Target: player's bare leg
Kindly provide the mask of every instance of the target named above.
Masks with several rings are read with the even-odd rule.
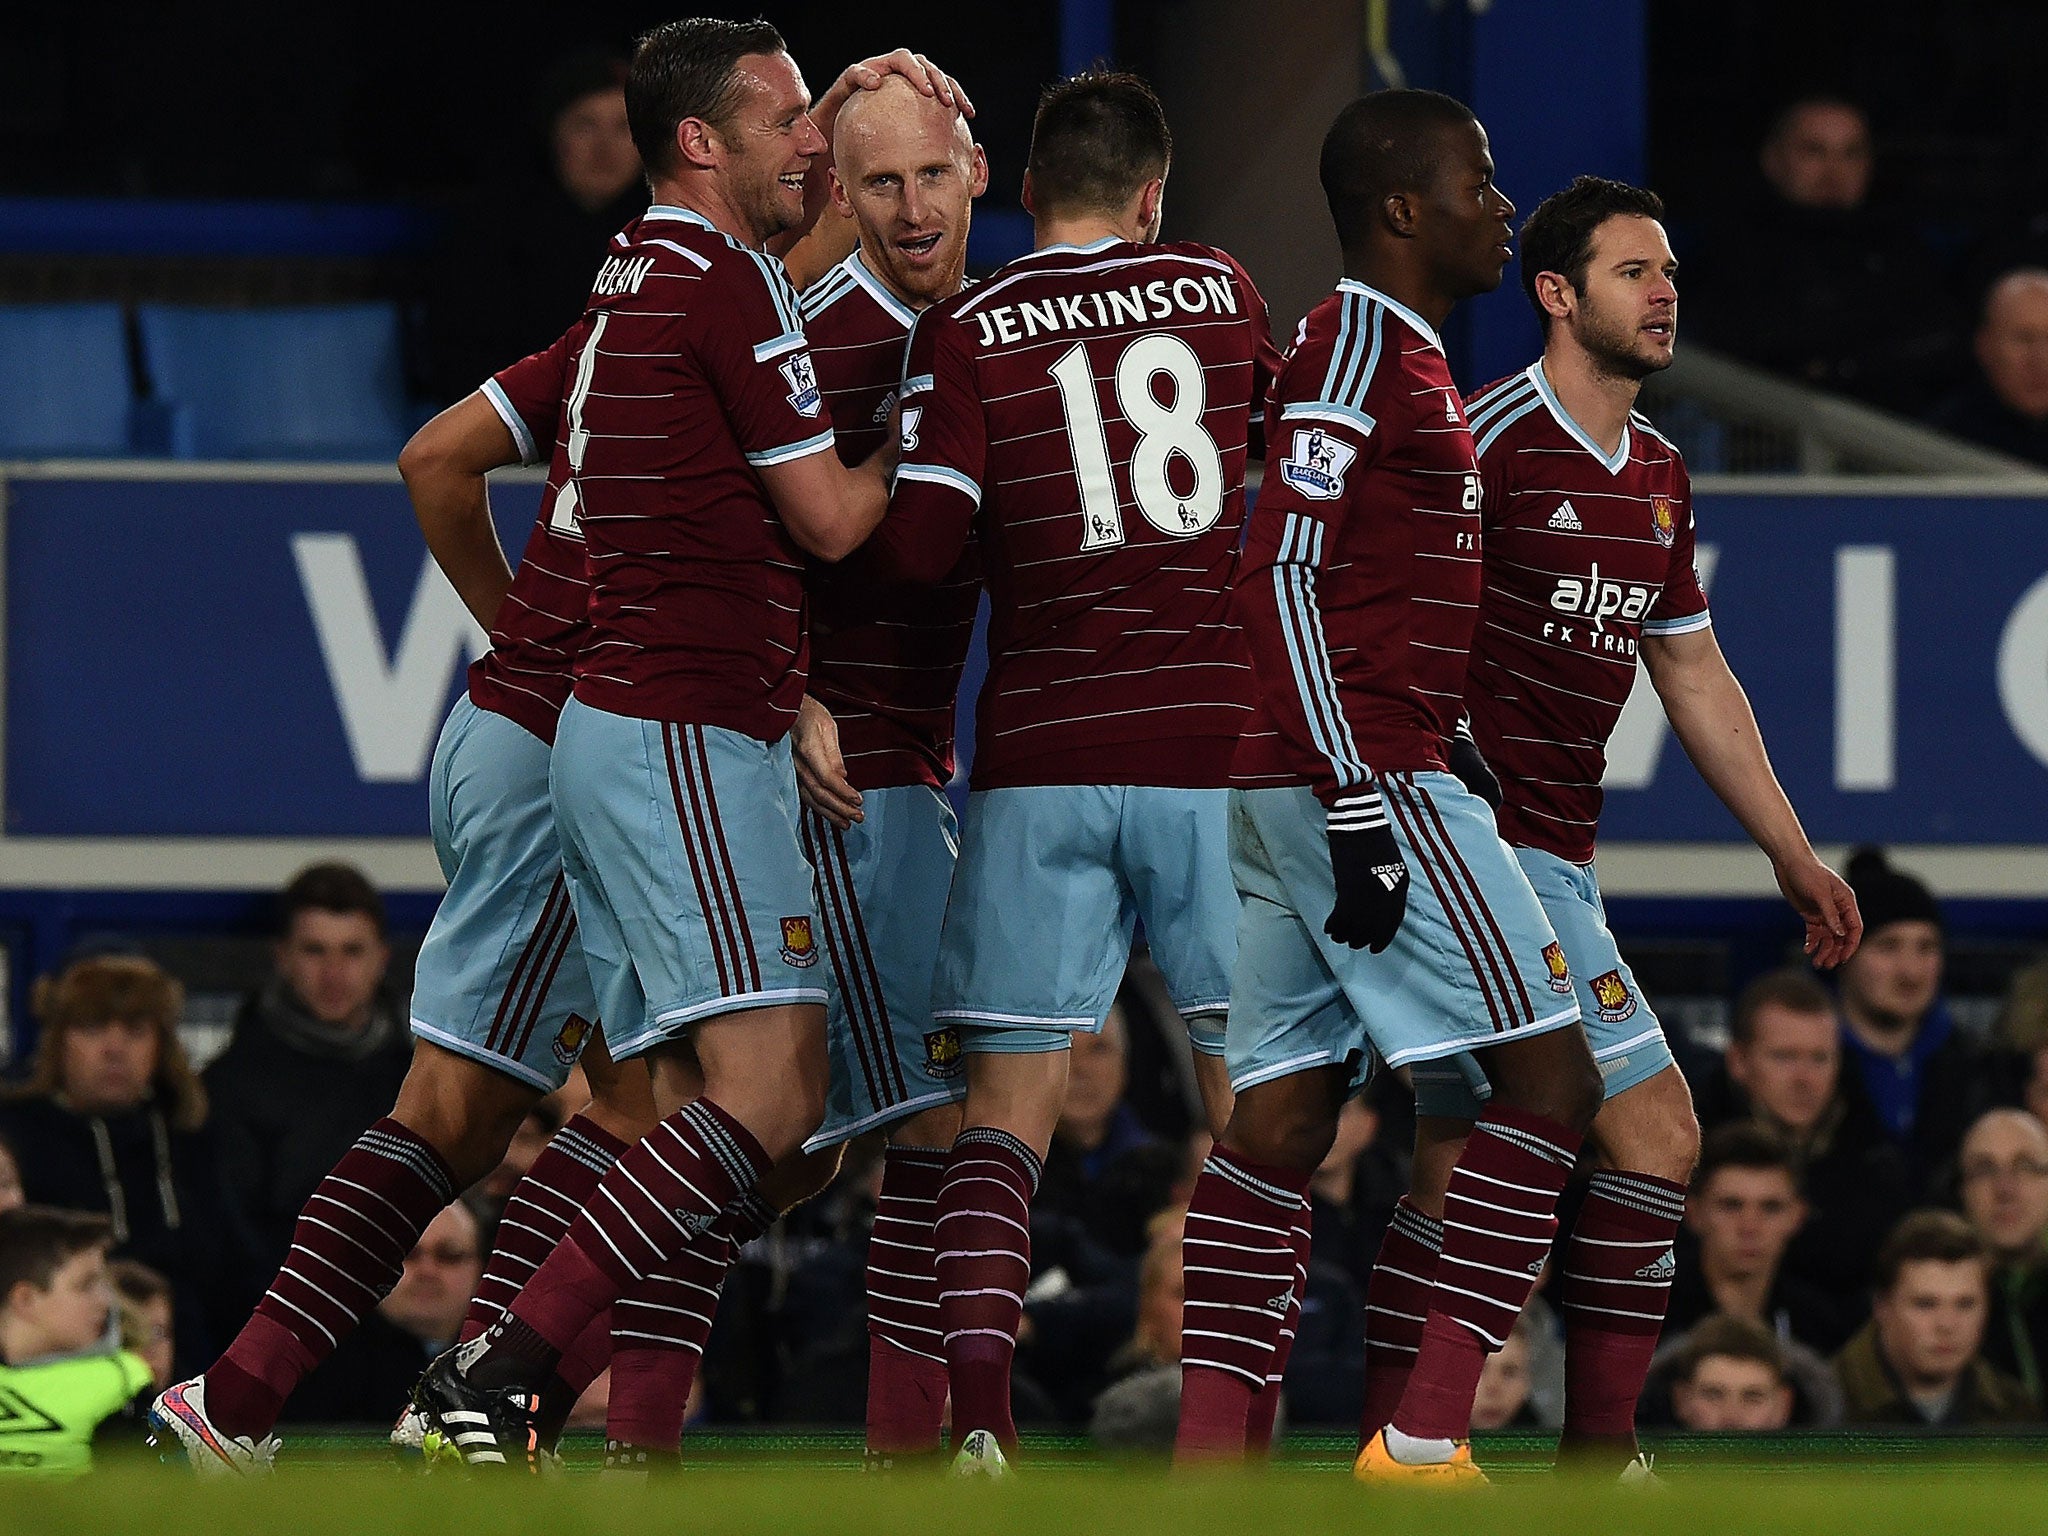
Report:
[[[1229,1126],[1234,1105],[1234,1095],[1230,1085],[1228,1067],[1224,1057],[1196,1051],[1193,1055],[1196,1082],[1207,1128],[1212,1139],[1220,1140]]]
[[[1366,1447],[1358,1468],[1368,1479],[1397,1475],[1402,1467],[1467,1465],[1471,1405],[1486,1355],[1506,1340],[1556,1235],[1556,1204],[1575,1164],[1581,1140],[1602,1105],[1603,1083],[1582,1029],[1574,1027],[1504,1043],[1476,1053],[1492,1087],[1492,1096],[1445,1181],[1443,1243],[1414,1367],[1387,1429]]]
[[[1308,1181],[1334,1141],[1339,1110],[1349,1089],[1347,1068],[1325,1066],[1252,1085],[1237,1095],[1229,1122],[1204,1166],[1190,1200],[1183,1250],[1187,1292],[1183,1311],[1182,1402],[1175,1457],[1182,1462],[1240,1458],[1250,1446],[1257,1403],[1262,1439],[1270,1436],[1283,1331],[1297,1307],[1297,1276],[1307,1236],[1303,1212]]]
[[[967,1050],[967,1089],[961,1131],[948,1158],[939,1191],[935,1231],[939,1312],[953,1405],[952,1444],[956,1451],[977,1432],[992,1436],[1005,1454],[1015,1450],[1016,1432],[1010,1404],[1010,1374],[1030,1271],[1029,1212],[1066,1089],[1070,1059],[1063,1037],[1051,1048],[1026,1052]]]
[[[938,1450],[949,1389],[939,1310],[934,1233],[946,1160],[963,1124],[962,1106],[950,1103],[929,1107],[891,1126],[867,1267],[869,1354],[869,1381],[866,1412],[866,1449],[872,1465],[887,1465],[897,1456],[929,1454]]]
[[[1686,1191],[1699,1154],[1700,1134],[1688,1087],[1675,1065],[1607,1100],[1587,1136],[1595,1164],[1585,1201],[1561,1254],[1561,1307],[1566,1329],[1566,1411],[1560,1457],[1591,1469],[1616,1472],[1638,1455],[1633,1428],[1637,1404],[1661,1330],[1674,1272],[1672,1245],[1683,1217]]]

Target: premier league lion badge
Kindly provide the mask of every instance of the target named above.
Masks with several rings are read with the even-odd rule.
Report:
[[[1293,431],[1292,455],[1280,465],[1283,480],[1306,498],[1324,501],[1335,500],[1343,494],[1344,474],[1356,457],[1356,449],[1332,437],[1320,428]]]

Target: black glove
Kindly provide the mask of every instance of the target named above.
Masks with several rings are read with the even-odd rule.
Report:
[[[1380,953],[1390,945],[1399,929],[1407,906],[1410,872],[1385,815],[1379,790],[1375,784],[1364,793],[1342,798],[1327,812],[1326,826],[1337,900],[1325,924],[1325,932],[1339,943]]]
[[[1483,800],[1497,813],[1503,802],[1503,793],[1499,780],[1482,755],[1465,724],[1461,722],[1450,742],[1447,756],[1449,769],[1469,791]]]

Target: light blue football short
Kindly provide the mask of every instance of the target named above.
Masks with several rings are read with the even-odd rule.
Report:
[[[1040,1052],[1067,1048],[1071,1033],[1099,1031],[1126,970],[1136,923],[1141,917],[1151,952],[1197,1049],[1220,1054],[1219,1017],[1228,1006],[1236,949],[1237,902],[1226,853],[1228,790],[1133,786],[1060,786],[993,789],[969,794],[961,855],[945,917],[934,990],[934,1018],[959,1026],[967,1052]]]
[[[772,744],[727,729],[638,719],[595,709],[572,697],[563,710],[553,757],[552,795],[564,866],[612,1055],[622,1061],[679,1036],[703,1019],[752,1008],[827,1001],[812,903],[812,871],[799,845],[797,792],[788,737]]]
[[[801,827],[804,850],[817,874],[816,906],[827,963],[829,1082],[825,1121],[805,1145],[811,1152],[966,1095],[959,1031],[932,1018],[933,977],[958,844],[955,816],[943,793],[922,784],[863,791],[864,819],[841,832],[816,811],[806,809]]]
[[[549,793],[550,747],[503,715],[478,708],[465,693],[454,706],[440,733],[429,774],[431,830],[447,889],[419,953],[411,1003],[413,1034],[547,1093],[561,1086],[596,1027],[597,1007],[564,877]]]
[[[1231,856],[1241,901],[1238,977],[1230,1005],[1226,1054],[1234,1090],[1326,1065],[1349,1067],[1354,1088],[1363,1084],[1376,1058],[1392,1066],[1435,1061],[1507,1039],[1575,1026],[1579,1013],[1555,934],[1519,865],[1497,834],[1489,807],[1446,772],[1382,775],[1388,817],[1412,875],[1406,914],[1392,945],[1379,955],[1340,944],[1322,930],[1336,899],[1322,806],[1307,787],[1231,791]]]
[[[1594,1058],[1601,1070],[1607,1098],[1614,1098],[1675,1064],[1664,1033],[1609,930],[1593,865],[1578,865],[1541,850],[1517,846],[1513,851],[1559,937]],[[1491,1091],[1477,1063],[1468,1060],[1433,1064],[1414,1071],[1418,1113],[1460,1119],[1476,1119]]]

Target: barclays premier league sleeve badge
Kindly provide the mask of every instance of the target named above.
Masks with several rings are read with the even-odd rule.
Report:
[[[808,418],[818,417],[822,407],[822,400],[811,355],[806,350],[797,352],[779,365],[779,371],[792,390],[787,399],[797,413]]]
[[[1291,455],[1280,466],[1283,480],[1307,499],[1323,501],[1335,500],[1343,494],[1345,473],[1357,456],[1356,449],[1332,437],[1322,428],[1294,430]]]

